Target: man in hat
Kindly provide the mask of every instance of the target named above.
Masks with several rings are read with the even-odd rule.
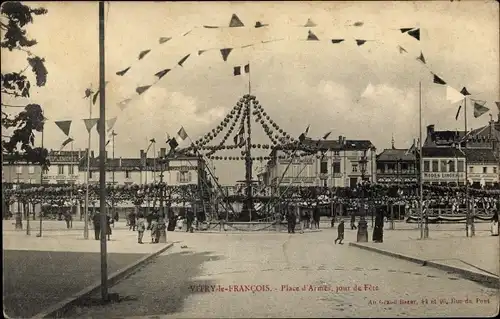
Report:
[[[100,239],[101,225],[101,221],[100,212],[98,209],[93,216],[92,219],[92,220],[94,227],[95,236],[95,240],[99,240]]]
[[[344,220],[342,219],[339,224],[338,227],[338,236],[336,240],[335,238],[335,243],[336,245],[338,240],[341,245],[344,238]]]

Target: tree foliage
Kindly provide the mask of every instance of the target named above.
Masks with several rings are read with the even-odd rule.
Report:
[[[0,82],[2,95],[9,96],[13,98],[30,98],[31,83],[24,73],[30,66],[36,80],[36,86],[45,86],[48,72],[44,65],[45,59],[37,56],[27,49],[37,44],[36,40],[28,37],[25,27],[34,22],[34,16],[47,14],[46,8],[32,8],[17,1],[2,3],[0,11],[1,17],[0,27],[3,31],[0,48],[11,51],[18,50],[27,55],[27,65],[25,69],[18,72],[1,73]],[[13,130],[10,136],[2,136],[2,153],[6,155],[6,160],[13,163],[22,161],[42,165],[46,170],[49,164],[47,150],[39,147],[34,147],[35,133],[43,130],[45,120],[42,107],[38,104],[31,103],[25,106],[16,106],[25,108],[19,113],[13,115],[2,111],[1,123],[3,128]],[[2,103],[3,109],[13,106]]]

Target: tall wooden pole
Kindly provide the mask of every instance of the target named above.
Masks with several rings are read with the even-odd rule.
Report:
[[[420,238],[423,239],[427,237],[424,231],[424,217],[423,210],[424,212],[423,203],[423,155],[422,148],[423,150],[422,143],[423,139],[422,132],[422,95],[421,91],[422,89],[421,82],[419,82],[419,187],[420,217],[420,231],[421,233]]]
[[[98,123],[99,133],[99,145],[100,193],[100,208],[101,228],[100,241],[101,263],[101,295],[103,302],[108,300],[107,262],[107,222],[106,199],[106,174],[105,167],[106,155],[105,148],[106,144],[105,125],[105,24],[104,1],[99,1],[99,65],[100,115],[100,119]]]
[[[467,150],[464,155],[465,155],[465,187],[466,209],[466,237],[470,237],[474,236],[473,224],[471,218],[470,213],[469,192],[468,169],[467,164],[468,166],[467,159]],[[468,132],[467,117],[467,102],[466,104],[467,99],[468,98],[464,97],[464,119],[465,131],[465,135],[466,137]],[[465,148],[467,149],[468,145],[467,138],[465,140]],[[471,229],[470,234],[469,232],[469,228]]]
[[[90,128],[88,133],[87,158],[87,166],[85,178],[86,192],[85,191],[84,218],[84,239],[89,239],[89,222],[88,218],[89,204],[89,193],[90,171],[90,163],[91,141],[91,130]],[[90,96],[89,101],[89,119],[93,118],[92,117],[92,99]]]
[[[40,238],[42,236],[43,214],[42,205],[43,207],[42,201],[40,201],[40,209],[39,224],[40,222],[39,229],[39,234]],[[44,145],[44,139],[45,121],[45,117],[42,110],[43,120],[43,125],[41,135],[41,147],[43,151]],[[43,165],[41,165],[40,170],[40,184],[42,187],[43,183]]]

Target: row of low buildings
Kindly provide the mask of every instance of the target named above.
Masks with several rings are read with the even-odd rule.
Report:
[[[367,180],[373,183],[386,184],[413,183],[418,181],[419,163],[415,154],[405,149],[398,149],[393,146],[378,153],[370,140],[349,140],[341,136],[335,140],[317,140],[306,139],[304,143],[319,146],[323,151],[323,156],[314,156],[295,158],[289,166],[290,159],[280,159],[281,151],[276,151],[258,177],[262,183],[268,185],[287,184],[309,186],[344,187],[354,187],[362,180]],[[471,184],[490,185],[499,182],[500,136],[500,115],[498,120],[471,132],[465,138],[465,132],[445,131],[436,131],[434,125],[427,126],[427,136],[423,145],[423,182],[436,185],[464,185],[467,179]],[[200,184],[210,179],[204,161],[198,158],[178,157],[169,161],[168,167],[162,167],[155,158],[148,157],[142,149],[138,158],[107,158],[107,182],[115,184],[141,184],[150,183],[161,179],[169,185]],[[87,168],[87,151],[50,151],[49,158],[51,165],[48,171],[42,173],[39,166],[20,163],[10,164],[5,157],[2,173],[2,182],[16,184],[20,183],[39,184],[42,178],[44,184],[58,184],[85,183]],[[99,160],[91,151],[89,166],[89,183],[99,183]],[[165,153],[165,149],[161,149],[158,155],[162,157]]]

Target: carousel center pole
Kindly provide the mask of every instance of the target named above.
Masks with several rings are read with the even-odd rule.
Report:
[[[252,169],[251,146],[251,116],[250,118],[251,107],[250,103],[248,103],[245,110],[247,123],[247,134],[246,147],[247,147],[245,168],[246,170],[245,178],[246,186],[246,207],[242,210],[246,213],[248,211],[249,221],[252,221],[253,206],[252,189]],[[251,84],[250,69],[247,75],[249,75],[248,82],[249,92],[249,96],[251,93]]]

